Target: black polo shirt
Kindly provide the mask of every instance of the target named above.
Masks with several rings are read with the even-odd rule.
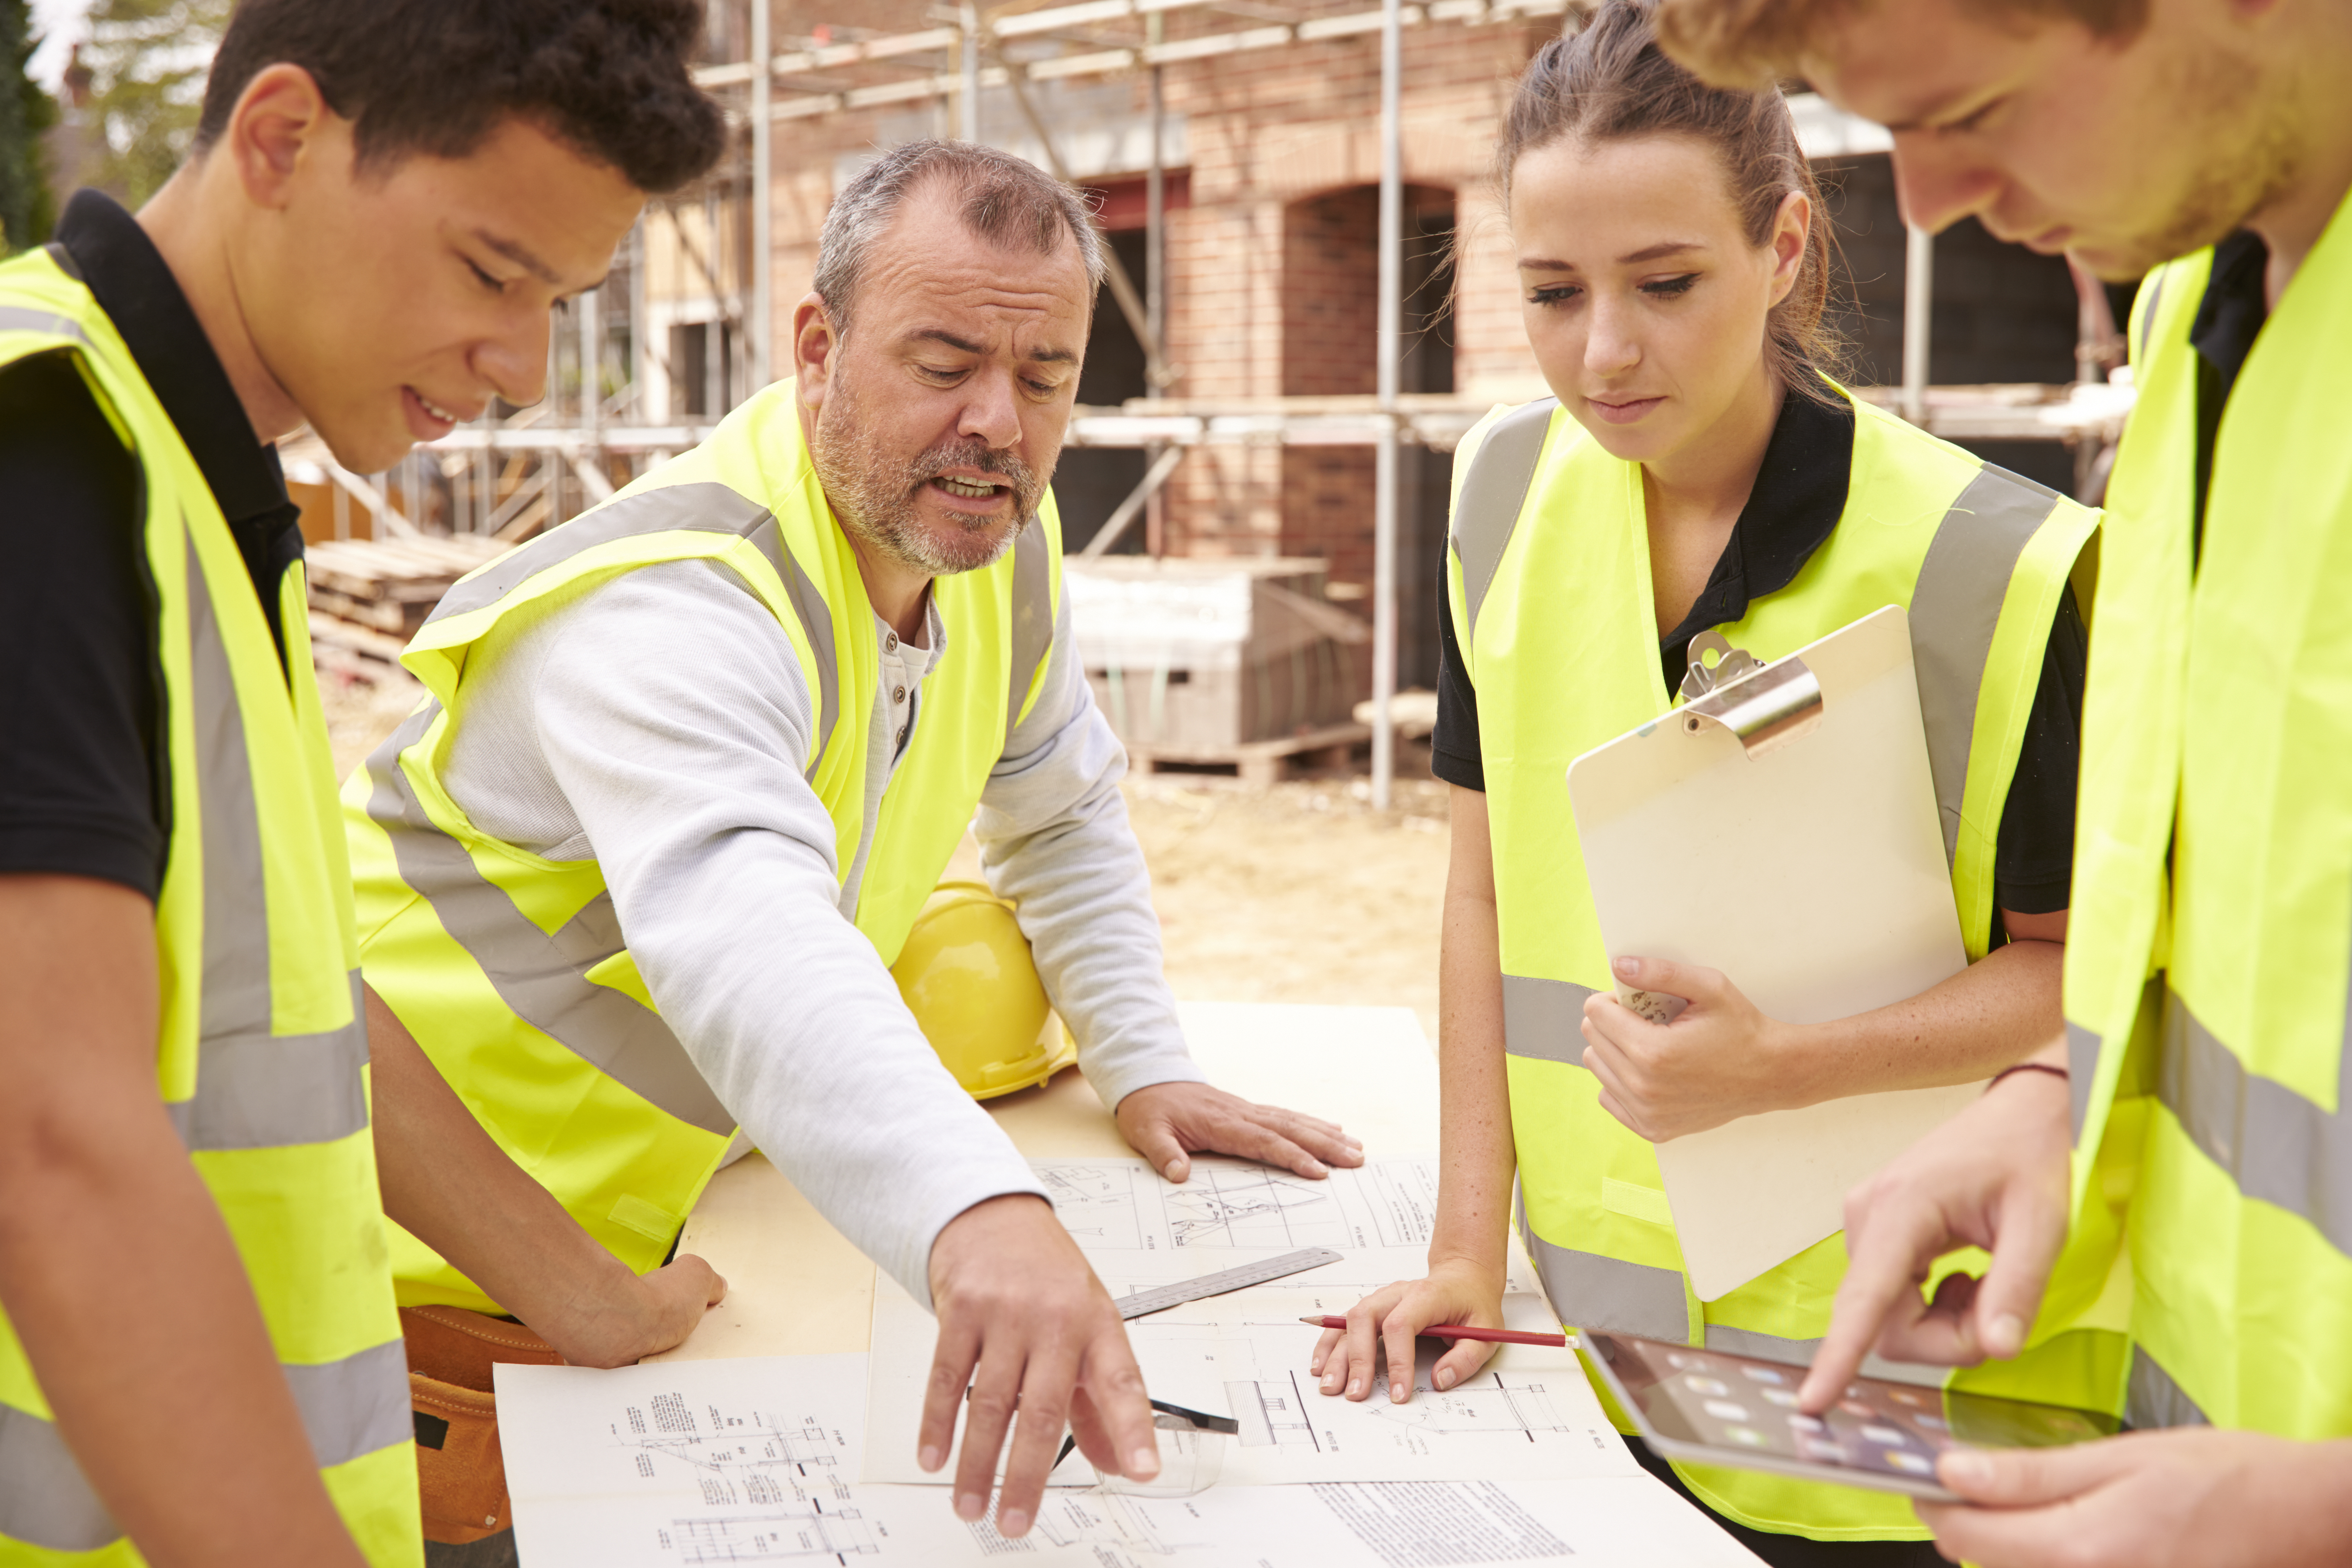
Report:
[[[1793,395],[1785,399],[1753,489],[1702,592],[1683,622],[1659,640],[1667,689],[1677,689],[1687,668],[1687,646],[1697,633],[1744,618],[1752,602],[1784,589],[1833,531],[1846,504],[1854,430],[1853,413]],[[2051,635],[2015,774],[2004,806],[1996,847],[1996,898],[2000,907],[2021,913],[2048,913],[2068,907],[2086,632],[2070,590],[2063,597]],[[1475,689],[1463,665],[1450,607],[1442,598],[1438,717],[1433,742],[1433,771],[1440,780],[1484,791]]]
[[[114,881],[154,899],[160,889],[171,819],[155,595],[141,536],[144,520],[143,474],[67,353],[34,355],[0,368],[0,872],[65,873]],[[191,451],[228,521],[284,659],[277,596],[283,572],[301,555],[302,541],[273,447],[260,443],[219,360],[166,263],[132,216],[106,196],[86,190],[74,196],[58,226],[51,255],[85,282],[107,312]]]
[[[2252,230],[2240,230],[2216,246],[2209,282],[2190,328],[2190,343],[2198,353],[2196,401],[2197,418],[2193,555],[2200,552],[2218,429],[2226,402],[2269,314],[2264,285],[2268,254],[2266,243]]]

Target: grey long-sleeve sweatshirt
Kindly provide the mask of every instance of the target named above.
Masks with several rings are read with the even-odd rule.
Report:
[[[914,676],[901,705],[887,677],[874,694],[864,842],[843,877],[832,821],[806,781],[814,708],[795,654],[779,624],[727,568],[698,560],[640,568],[595,587],[545,616],[494,630],[472,657],[457,696],[445,785],[479,828],[542,858],[599,860],[629,946],[662,1016],[745,1132],[845,1236],[928,1305],[928,1256],[940,1229],[968,1206],[995,1194],[1042,1191],[1008,1139],[946,1072],[914,1023],[874,948],[851,922],[881,792],[905,747],[896,731],[922,723],[920,679],[947,652],[940,618],[929,610],[925,648],[889,648]],[[984,791],[975,825],[991,885],[1016,902],[1046,988],[1079,1043],[1080,1067],[1107,1105],[1150,1084],[1203,1079],[1186,1051],[1166,983],[1146,871],[1118,789],[1125,754],[1090,698],[1064,605],[1037,704],[1014,731]]]

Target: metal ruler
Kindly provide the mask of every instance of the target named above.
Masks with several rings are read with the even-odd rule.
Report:
[[[1328,1248],[1307,1248],[1242,1265],[1204,1276],[1142,1290],[1118,1300],[1115,1304],[1122,1320],[1129,1320],[1197,1300],[1221,1295],[1343,1260],[1343,1254]]]

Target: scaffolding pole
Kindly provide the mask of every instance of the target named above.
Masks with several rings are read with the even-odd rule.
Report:
[[[772,85],[771,0],[751,0],[750,52],[754,67],[750,86],[751,108],[751,204],[750,257],[751,282],[747,336],[749,383],[752,392],[765,387],[772,379]]]
[[[1164,121],[1164,68],[1152,66],[1149,74],[1149,108],[1150,148],[1146,184],[1145,315],[1150,327],[1146,379],[1153,395],[1160,395],[1169,384],[1164,359],[1164,208],[1165,192],[1163,157]],[[1161,17],[1156,12],[1148,20],[1148,36],[1156,43],[1160,39]]]
[[[1399,431],[1397,416],[1402,331],[1401,0],[1383,0],[1381,37],[1381,150],[1378,247],[1377,395],[1381,417],[1376,459],[1372,684],[1371,788],[1375,810],[1388,810],[1391,803],[1394,736],[1391,706],[1395,689],[1398,622],[1396,552],[1398,518]]]
[[[577,298],[579,336],[581,421],[588,450],[601,451],[604,439],[604,399],[601,384],[603,326],[599,289],[590,289]]]
[[[1903,341],[1902,414],[1908,421],[1924,428],[1927,423],[1927,395],[1931,342],[1934,237],[1930,230],[1907,225]]]
[[[959,23],[961,37],[961,140],[975,143],[980,141],[980,102],[982,36],[977,5],[967,3],[959,6]]]
[[[1165,282],[1164,68],[1155,65],[1149,68],[1149,92],[1150,151],[1147,175],[1145,241],[1145,308],[1152,350],[1146,369],[1147,384],[1154,396],[1163,393],[1172,378],[1167,374],[1164,358],[1165,325]],[[1146,552],[1157,558],[1165,549],[1165,499],[1159,485],[1151,486],[1146,500]],[[1162,41],[1162,17],[1156,12],[1146,20],[1147,38],[1155,45]],[[1150,459],[1156,466],[1164,453],[1154,449]]]

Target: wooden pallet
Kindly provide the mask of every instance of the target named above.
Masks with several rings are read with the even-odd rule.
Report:
[[[512,545],[488,537],[465,535],[450,537],[429,536],[377,541],[325,541],[310,545],[305,552],[310,601],[314,610],[406,641],[416,630],[449,587],[460,577],[512,549]]]
[[[323,541],[307,546],[306,563],[314,662],[321,676],[339,683],[378,684],[395,676],[399,653],[457,579],[511,549],[512,545],[480,536],[425,537],[381,541]]]
[[[1288,737],[1216,747],[1154,746],[1132,742],[1126,743],[1131,767],[1139,773],[1154,774],[1172,765],[1189,768],[1231,766],[1244,784],[1261,785],[1273,784],[1296,768],[1347,767],[1353,745],[1370,740],[1370,727],[1359,723],[1331,726]]]

